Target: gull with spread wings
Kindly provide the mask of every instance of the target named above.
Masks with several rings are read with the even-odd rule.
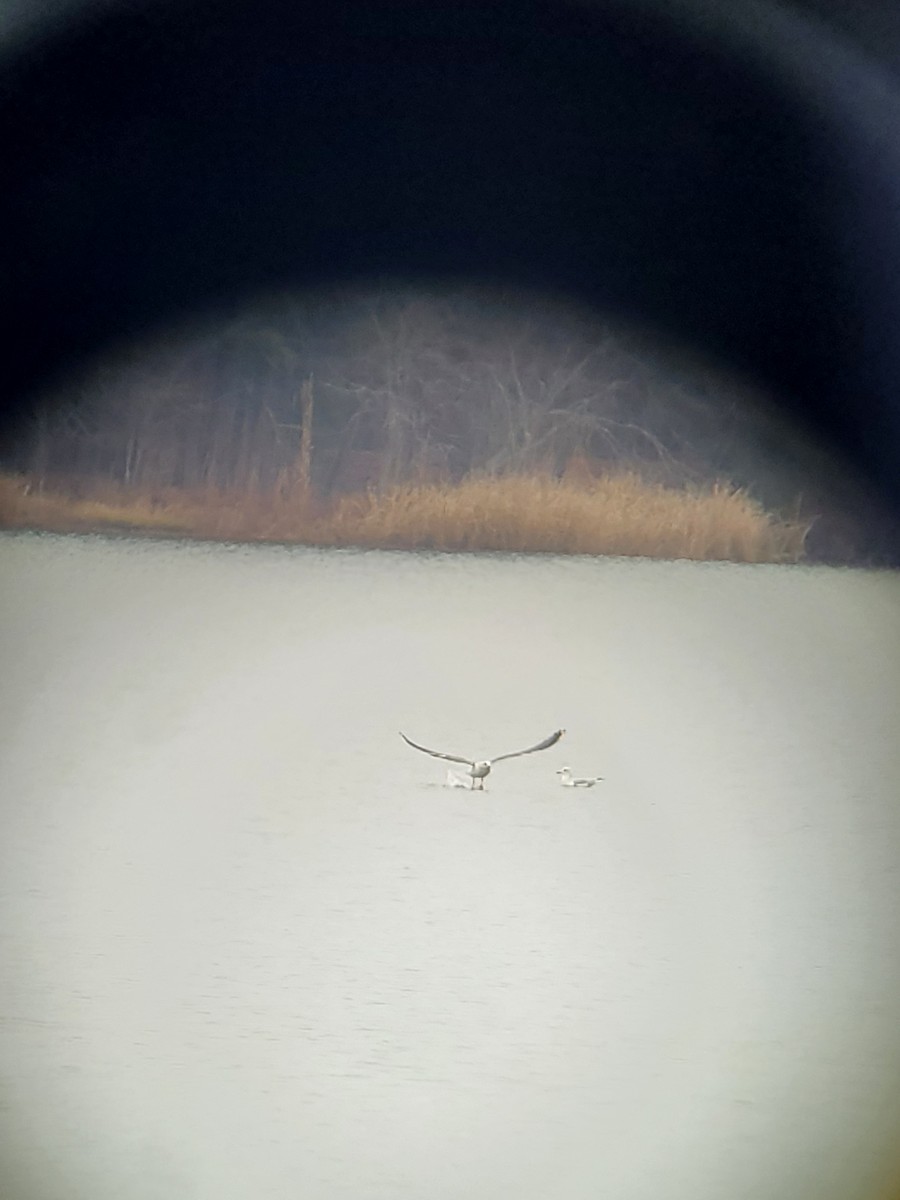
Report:
[[[548,749],[557,743],[566,731],[561,728],[537,744],[526,749],[498,756],[489,760],[471,760],[467,758],[429,749],[414,742],[401,732],[400,735],[407,744],[416,749],[437,758],[466,765],[470,768],[467,773],[472,779],[472,787],[484,791],[484,780],[490,773],[493,765],[503,760],[517,757]]]

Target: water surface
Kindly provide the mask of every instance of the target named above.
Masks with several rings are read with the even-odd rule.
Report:
[[[0,1149],[12,1200],[276,1199],[516,1200],[869,1198],[890,1169],[900,1116],[900,814],[896,794],[900,692],[900,576],[852,571],[611,560],[418,555],[11,536],[0,539],[2,650]],[[569,732],[551,752],[498,765],[484,795],[445,788],[446,767],[407,748],[397,735],[483,757],[531,744],[561,725]],[[560,788],[556,768],[606,777],[588,792]]]

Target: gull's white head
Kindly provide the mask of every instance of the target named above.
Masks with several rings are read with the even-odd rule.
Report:
[[[562,775],[570,775],[571,773],[570,769],[567,765],[563,767],[558,769],[555,773]]]

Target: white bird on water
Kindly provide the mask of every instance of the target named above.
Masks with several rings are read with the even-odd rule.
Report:
[[[494,764],[504,760],[548,749],[557,743],[566,731],[560,729],[536,745],[523,750],[498,756],[489,760],[473,760],[463,757],[429,749],[415,743],[401,732],[400,735],[407,744],[416,749],[437,758],[466,765],[469,769],[467,773],[472,778],[472,787],[484,791],[484,779],[489,775]]]
[[[556,772],[561,778],[561,782],[563,786],[572,787],[592,787],[598,782],[602,781],[604,777],[589,777],[577,778],[573,776],[569,766],[565,766]]]

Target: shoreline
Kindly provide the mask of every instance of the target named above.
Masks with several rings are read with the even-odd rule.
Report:
[[[470,477],[455,483],[402,484],[382,492],[349,493],[326,501],[307,488],[273,494],[124,486],[83,479],[38,488],[25,476],[0,475],[0,529],[65,534],[90,534],[157,539],[410,551],[507,553],[634,557],[669,560],[792,563],[804,562],[807,526],[771,515],[742,491],[720,483],[701,488],[670,489],[627,474],[577,481],[539,476]]]

